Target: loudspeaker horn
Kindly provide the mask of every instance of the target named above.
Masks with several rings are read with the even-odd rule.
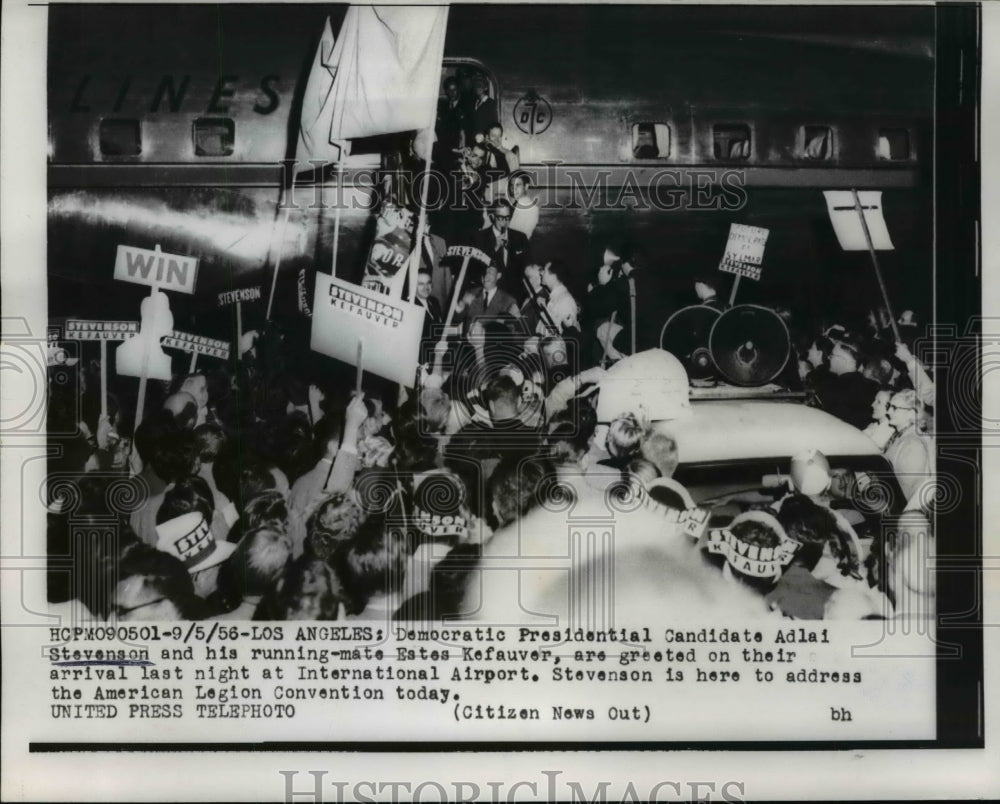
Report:
[[[708,379],[714,376],[715,371],[709,347],[709,337],[713,327],[721,315],[720,311],[707,305],[694,305],[680,309],[668,318],[661,331],[660,348],[672,354],[682,362],[691,380],[699,380]]]
[[[790,345],[790,335],[784,321],[773,310],[755,305],[738,305],[721,314],[711,328],[708,344],[711,357],[718,372],[726,381],[739,386],[759,386],[771,382],[782,372],[789,357]]]

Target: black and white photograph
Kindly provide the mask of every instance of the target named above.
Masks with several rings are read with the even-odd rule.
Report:
[[[982,763],[990,729],[989,625],[996,622],[996,541],[991,539],[991,354],[1000,331],[988,312],[996,236],[979,210],[990,158],[987,35],[997,15],[974,3],[804,5],[594,4],[22,3],[4,18],[3,473],[4,798],[120,801],[137,788],[92,768],[109,762],[144,780],[140,798],[275,800],[742,800],[867,795],[968,797],[1000,789],[1000,778]],[[761,751],[754,762],[656,764],[657,751]],[[767,771],[792,761],[776,751],[808,751],[790,794]],[[211,756],[246,773],[225,789],[199,764]],[[877,771],[889,750],[913,752],[914,774]],[[963,749],[945,774],[940,749]],[[543,751],[588,752],[542,762]]]

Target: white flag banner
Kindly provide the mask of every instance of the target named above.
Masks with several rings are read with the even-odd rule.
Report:
[[[862,224],[855,205],[854,192],[848,191],[823,191],[831,221],[840,245],[845,251],[865,251],[868,247]],[[858,195],[874,250],[894,250],[893,246],[882,211],[882,191],[859,191]]]
[[[319,159],[334,163],[349,154],[349,143],[332,141],[330,137],[334,108],[332,92],[343,47],[337,47],[338,43],[333,34],[330,19],[327,17],[303,96],[296,160],[302,162]]]
[[[352,5],[347,12],[339,38],[331,56],[338,59],[328,102],[332,120],[328,140],[335,141],[425,128],[434,126],[448,13],[447,6],[364,6]]]

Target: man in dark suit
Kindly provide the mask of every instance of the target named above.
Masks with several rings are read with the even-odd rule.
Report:
[[[477,232],[473,238],[472,245],[487,254],[504,278],[500,286],[511,295],[518,294],[522,287],[521,282],[528,255],[528,239],[523,233],[509,229],[509,224],[513,211],[512,205],[504,198],[495,202],[490,213],[491,227]]]
[[[491,125],[499,120],[496,101],[489,97],[487,81],[485,75],[477,75],[473,83],[473,96],[466,111],[466,143],[470,144],[476,140],[476,135],[479,134],[485,137]]]
[[[466,292],[456,307],[455,320],[470,324],[481,318],[495,319],[508,316],[520,318],[520,311],[514,297],[498,286],[502,275],[495,264],[491,264],[485,271],[482,287]]]
[[[434,338],[433,326],[445,323],[440,302],[432,294],[432,275],[426,268],[421,268],[418,274],[415,303],[425,309],[422,339]]]
[[[861,354],[860,344],[850,337],[834,341],[829,361],[829,371],[815,387],[817,397],[821,407],[829,413],[859,429],[863,429],[871,421],[871,407],[879,388],[876,382],[865,377],[859,370]]]
[[[433,295],[432,275],[427,267],[421,267],[418,274],[414,303],[424,308],[425,312],[421,337],[420,362],[432,364],[434,359],[434,346],[440,340],[445,319],[440,301]]]
[[[437,151],[435,161],[442,169],[449,171],[457,165],[458,155],[455,151],[465,145],[465,107],[461,101],[458,84],[456,78],[450,78],[445,81],[445,97],[440,100],[438,104],[436,127],[437,142],[435,144]]]

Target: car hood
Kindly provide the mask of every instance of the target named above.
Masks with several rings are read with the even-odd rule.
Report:
[[[682,419],[654,422],[653,431],[669,434],[677,441],[680,461],[684,464],[766,458],[789,458],[808,449],[817,449],[827,455],[876,455],[881,454],[874,442],[858,429],[821,410],[797,403],[764,401],[707,401],[692,403],[692,415]]]

